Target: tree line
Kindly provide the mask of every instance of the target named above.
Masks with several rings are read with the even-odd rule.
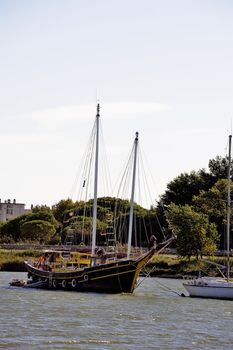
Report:
[[[226,222],[227,176],[228,159],[218,156],[209,161],[208,170],[203,169],[186,173],[182,173],[169,183],[165,192],[161,196],[158,202],[153,205],[150,209],[146,209],[136,204],[134,226],[136,233],[133,239],[133,244],[138,245],[140,240],[144,246],[148,245],[149,238],[153,233],[159,242],[174,234],[177,238],[174,245],[177,249],[179,255],[189,257],[194,255],[198,258],[204,254],[209,254],[216,250],[225,248]],[[92,213],[93,199],[86,202],[74,202],[70,199],[62,199],[51,208],[44,206],[37,206],[33,208],[31,213],[17,217],[5,223],[0,222],[0,243],[9,243],[30,242],[44,244],[64,244],[71,240],[75,244],[88,244],[90,240],[91,227],[92,223],[90,217]],[[98,198],[97,243],[102,245],[107,243],[108,233],[114,223],[116,239],[123,244],[127,244],[127,233],[129,217],[129,201],[111,197]]]

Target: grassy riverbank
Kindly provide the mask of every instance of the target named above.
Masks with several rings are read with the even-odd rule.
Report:
[[[200,263],[193,259],[188,260],[179,257],[175,255],[159,254],[161,255],[155,255],[152,259],[146,266],[142,272],[147,273],[153,276],[177,278],[181,278],[185,275],[190,274],[196,274],[196,272],[200,267]]]
[[[178,257],[175,255],[159,254],[161,255],[156,255],[152,258],[151,262],[147,264],[143,271],[143,272],[152,276],[169,277],[178,278],[182,278],[182,276],[190,274],[191,275],[197,274],[198,271],[202,270],[206,270],[207,265],[203,262],[198,262],[193,258],[189,260]],[[41,251],[36,249],[18,250],[10,250],[0,249],[0,271],[18,271],[22,272],[26,271],[24,265],[24,260],[32,260],[37,258],[41,253]],[[214,257],[210,259],[216,263],[224,265],[224,257]],[[208,272],[213,275],[216,274],[216,268],[209,268]]]
[[[25,271],[24,264],[24,260],[32,260],[38,257],[41,253],[41,251],[33,249],[23,250],[8,250],[0,249],[0,271]],[[154,256],[151,262],[145,269],[146,273],[147,273],[153,269],[151,275],[160,275],[167,274],[171,275],[182,274],[184,271],[184,265],[183,260],[174,255],[157,255],[159,256]]]
[[[220,270],[216,269],[216,264],[222,265],[222,267],[226,266],[226,257],[220,256],[212,256],[208,261],[205,259],[198,261],[193,256],[190,260],[188,259],[181,258],[175,255],[165,255],[161,254],[159,255],[155,255],[150,262],[146,266],[143,271],[150,274],[150,276],[168,277],[175,278],[181,278],[185,275],[198,275],[200,271],[205,275],[214,276],[221,276]],[[233,262],[232,257],[231,259],[231,265]],[[211,263],[208,262],[211,260]]]
[[[23,251],[15,250],[0,250],[0,271],[15,271],[22,272],[26,271],[24,265],[24,261],[27,260],[31,260],[34,258],[38,257],[41,253],[40,251],[36,250],[21,250]]]

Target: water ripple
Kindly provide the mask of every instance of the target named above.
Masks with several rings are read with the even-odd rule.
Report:
[[[0,322],[0,349],[35,350],[59,349],[66,350],[74,349],[87,350],[103,350],[108,349],[119,350],[156,349],[203,350],[232,349],[233,337],[230,327],[233,313],[232,302],[226,301],[218,301],[203,299],[181,298],[174,293],[166,292],[156,283],[157,279],[147,279],[136,291],[134,295],[114,295],[86,294],[67,292],[61,292],[16,288],[7,288],[8,282],[14,278],[22,278],[22,274],[5,273],[0,272],[0,301],[1,305]],[[182,290],[181,280],[166,280],[162,282],[172,289],[178,291]]]

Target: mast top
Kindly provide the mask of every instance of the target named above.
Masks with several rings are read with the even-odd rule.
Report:
[[[136,132],[135,135],[135,141],[138,141],[139,133],[140,132]]]
[[[98,102],[97,107],[97,115],[95,116],[99,117],[100,116],[99,111],[100,113],[100,104]]]

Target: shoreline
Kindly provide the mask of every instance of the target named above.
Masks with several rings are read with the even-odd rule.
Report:
[[[191,274],[193,271],[184,271],[184,267],[186,263],[175,255],[163,254],[155,255],[150,262],[150,263],[145,266],[141,274],[142,276],[149,275],[152,277],[171,278],[182,278],[185,272]],[[46,247],[33,247],[33,249],[22,249],[22,246],[18,246],[15,250],[15,244],[13,250],[13,247],[6,249],[0,249],[0,272],[27,272],[23,261],[37,259],[45,248]]]
[[[188,275],[197,276],[199,270],[203,270],[207,267],[206,263],[202,261],[197,261],[194,257],[188,260],[184,258],[179,257],[174,254],[160,254],[158,255],[154,255],[150,262],[144,267],[141,276],[159,277],[164,278],[182,279],[183,277]],[[31,249],[25,249],[25,245],[11,245],[8,249],[0,247],[0,272],[27,272],[24,265],[24,261],[37,259],[41,254],[44,249],[48,248],[44,246],[38,246],[26,245]],[[224,263],[224,257],[213,257],[213,261],[223,265]],[[219,276],[217,275],[213,265],[213,267],[207,271],[209,271],[211,275]],[[56,249],[58,249],[58,246],[52,246]],[[52,248],[50,245],[50,249]]]

